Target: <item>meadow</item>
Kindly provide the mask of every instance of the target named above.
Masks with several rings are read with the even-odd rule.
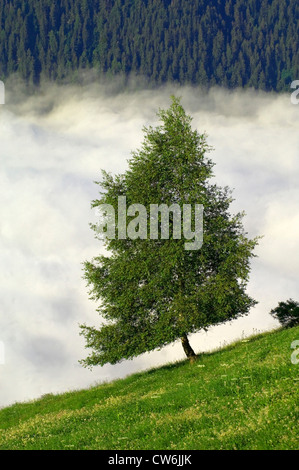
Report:
[[[0,450],[33,450],[181,450],[299,450],[298,423],[298,383],[299,362],[290,359],[292,354],[291,343],[299,339],[299,327],[289,329],[281,329],[255,336],[232,344],[223,349],[200,355],[195,364],[183,361],[129,376],[124,379],[58,395],[47,395],[28,403],[18,403],[0,410]]]

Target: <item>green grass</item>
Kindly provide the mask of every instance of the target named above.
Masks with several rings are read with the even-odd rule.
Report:
[[[263,334],[231,345],[222,350],[204,354],[192,365],[184,361],[130,376],[126,378],[85,390],[57,395],[49,395],[29,403],[15,404],[0,411],[0,449],[36,449],[56,449],[160,450],[235,449],[267,450],[298,450],[298,378],[299,366],[291,362],[291,343],[299,338],[299,327]]]

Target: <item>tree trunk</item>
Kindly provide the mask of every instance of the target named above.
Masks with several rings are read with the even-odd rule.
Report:
[[[194,363],[197,357],[189,342],[188,338],[186,334],[184,334],[181,338],[182,345],[185,353],[190,362],[190,363]]]

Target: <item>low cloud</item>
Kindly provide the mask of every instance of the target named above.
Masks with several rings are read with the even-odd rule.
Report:
[[[297,178],[299,167],[298,155],[299,141],[298,133],[299,107],[292,105],[288,94],[268,94],[251,91],[229,91],[218,88],[205,92],[198,88],[163,87],[156,90],[122,91],[112,93],[106,85],[94,84],[79,87],[47,85],[37,93],[28,95],[14,85],[6,82],[6,104],[0,107],[1,163],[0,183],[1,187],[0,258],[1,267],[0,306],[0,339],[5,345],[5,364],[1,366],[0,406],[37,397],[41,394],[85,387],[96,382],[116,378],[140,369],[183,358],[180,345],[171,345],[160,352],[146,354],[134,360],[89,371],[82,368],[77,361],[87,355],[83,338],[79,336],[79,323],[100,325],[95,305],[90,299],[82,275],[82,262],[95,256],[103,249],[89,228],[89,223],[95,220],[89,203],[98,196],[94,181],[100,179],[101,169],[118,173],[125,170],[132,151],[139,148],[143,138],[142,126],[157,125],[156,110],[170,106],[170,94],[181,96],[183,106],[193,117],[193,127],[208,134],[208,142],[215,150],[209,155],[215,163],[215,182],[234,188],[233,211],[245,210],[244,226],[250,236],[263,235],[253,263],[248,291],[260,303],[244,319],[191,336],[196,351],[211,349],[244,335],[277,327],[277,323],[269,316],[269,312],[280,300],[299,297],[297,284],[299,265],[297,243],[299,232],[298,204],[299,198]]]

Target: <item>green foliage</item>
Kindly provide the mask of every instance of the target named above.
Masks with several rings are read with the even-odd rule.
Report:
[[[273,317],[278,320],[283,326],[288,328],[293,327],[299,324],[299,302],[292,300],[294,299],[290,299],[285,302],[279,302],[278,306],[270,312]]]
[[[127,76],[132,72],[147,78],[151,83],[162,83],[169,80],[183,84],[218,85],[231,87],[241,86],[280,91],[289,89],[290,82],[299,77],[299,67],[297,50],[298,24],[298,2],[294,0],[272,0],[265,2],[254,0],[216,0],[212,2],[205,0],[184,1],[180,0],[149,0],[145,2],[128,0],[59,0],[55,2],[48,0],[1,0],[0,8],[0,79],[14,72],[19,73],[24,79],[38,83],[41,78],[60,80],[68,78],[79,68],[93,68],[101,74],[123,74]]]
[[[299,366],[291,363],[291,343],[299,338],[299,327],[291,329],[285,329],[244,340],[219,351],[202,354],[198,366],[192,366],[186,361],[132,375],[126,378],[87,389],[58,395],[48,395],[29,403],[15,404],[0,411],[0,450],[7,450],[136,450],[298,450],[298,376]]]
[[[163,346],[196,331],[246,314],[255,303],[245,292],[253,249],[257,243],[257,239],[249,240],[243,230],[242,221],[243,214],[231,215],[228,210],[232,200],[229,190],[210,183],[213,162],[205,156],[210,150],[205,136],[192,129],[190,116],[186,114],[178,99],[174,98],[169,110],[159,110],[160,126],[144,129],[145,137],[141,149],[132,153],[129,168],[124,174],[113,176],[104,172],[103,176],[101,198],[92,202],[94,208],[103,204],[110,204],[115,210],[117,234],[115,239],[106,239],[106,247],[110,255],[103,255],[85,263],[85,277],[90,287],[91,298],[101,304],[97,311],[107,322],[99,329],[82,325],[82,333],[86,339],[86,346],[92,349],[92,354],[81,363],[88,366],[117,362]],[[150,215],[150,204],[166,204],[168,208],[175,202],[182,208],[184,204],[189,204],[194,212],[195,203],[204,205],[203,244],[199,250],[185,250],[185,239],[174,239],[174,218],[170,218],[170,238],[154,240],[149,237],[151,219],[147,219],[147,239],[119,239],[118,196],[126,196],[127,208],[133,204],[142,204]]]

